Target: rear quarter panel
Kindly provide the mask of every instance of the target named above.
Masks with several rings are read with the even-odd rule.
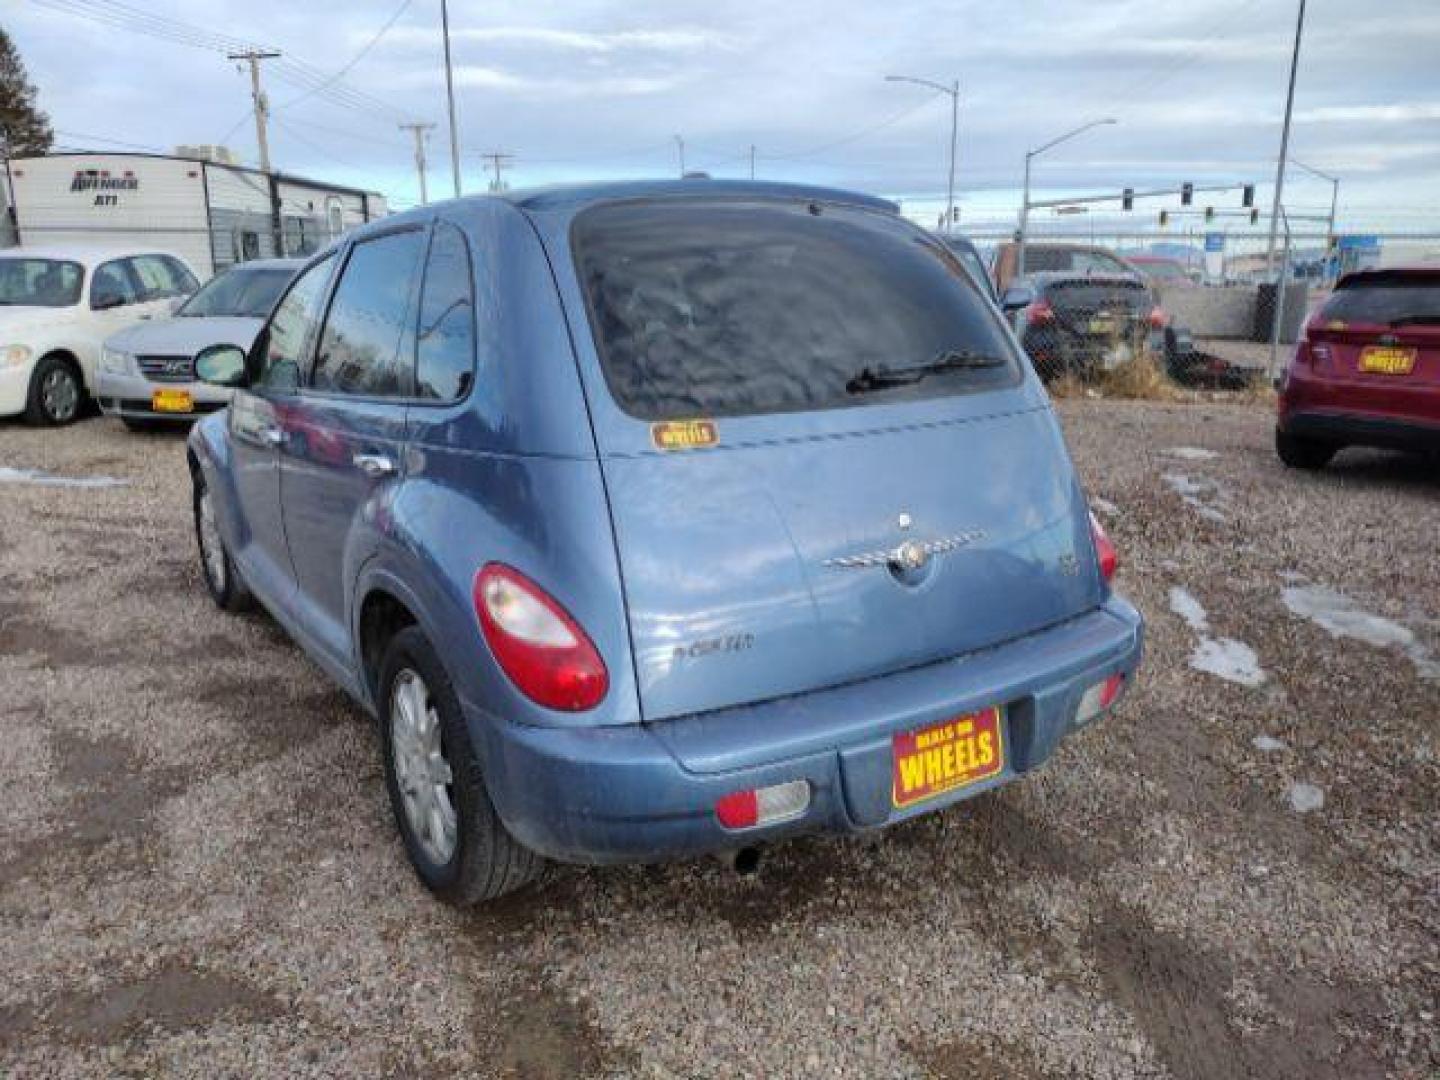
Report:
[[[635,722],[638,713],[624,604],[606,496],[564,312],[544,250],[524,214],[503,200],[477,200],[438,210],[438,216],[462,229],[470,249],[476,304],[477,360],[473,391],[462,403],[410,406],[404,480],[387,500],[376,503],[372,550],[359,569],[352,610],[357,636],[361,605],[369,590],[387,585],[405,589],[463,699],[477,710],[525,724],[587,726]],[[599,708],[577,716],[540,707],[519,693],[497,666],[481,633],[471,594],[476,573],[491,560],[506,563],[530,577],[557,599],[588,633],[606,663],[611,688]]]

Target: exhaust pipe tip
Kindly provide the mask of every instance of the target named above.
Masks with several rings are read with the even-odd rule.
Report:
[[[761,852],[759,848],[751,846],[717,853],[716,858],[735,873],[741,876],[749,876],[754,874],[758,871],[761,860]]]

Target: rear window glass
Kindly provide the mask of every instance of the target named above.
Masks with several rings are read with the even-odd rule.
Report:
[[[1127,282],[1123,281],[1095,283],[1080,280],[1071,282],[1055,282],[1045,289],[1046,295],[1056,307],[1095,307],[1105,304],[1114,308],[1117,304],[1130,308],[1138,308],[1144,306],[1146,295],[1143,285],[1138,282]]]
[[[987,302],[943,246],[889,215],[830,205],[687,200],[616,203],[590,209],[577,218],[572,239],[605,377],[618,404],[631,415],[648,420],[808,411],[942,396],[1013,383],[1020,375],[1012,350]],[[998,358],[997,366],[943,371],[872,393],[847,389],[863,369],[927,366],[955,349]]]
[[[1368,280],[1337,290],[1323,306],[1320,317],[1326,320],[1386,325],[1397,321],[1440,322],[1440,279],[1396,276]]]
[[[1133,275],[1137,272],[1118,258],[1105,253],[1082,248],[1054,247],[1027,245],[1025,256],[1025,273],[1052,272],[1068,273]]]

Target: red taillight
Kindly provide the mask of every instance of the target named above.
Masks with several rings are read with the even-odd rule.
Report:
[[[499,563],[489,563],[476,575],[472,597],[485,639],[505,674],[527,697],[541,705],[562,711],[583,711],[597,706],[608,690],[608,671],[588,636],[560,604],[518,571]]]
[[[745,790],[732,793],[719,799],[714,807],[718,821],[726,828],[733,829],[753,827],[758,821],[758,802],[755,790]]]
[[[1028,325],[1040,325],[1054,321],[1055,315],[1054,311],[1048,300],[1040,297],[1026,308],[1025,315]]]
[[[1169,318],[1165,311],[1158,305],[1153,307],[1148,316],[1148,322],[1151,328],[1158,330],[1163,329],[1169,324]]]
[[[1113,578],[1118,566],[1118,557],[1115,547],[1093,512],[1090,512],[1090,522],[1101,575],[1104,581],[1108,584]]]
[[[721,825],[728,829],[742,829],[779,822],[799,817],[810,807],[811,789],[807,780],[794,780],[764,787],[733,792],[722,797],[715,803],[715,814]]]

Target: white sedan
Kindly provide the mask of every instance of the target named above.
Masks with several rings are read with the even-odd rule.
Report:
[[[87,396],[95,392],[102,342],[115,332],[135,323],[171,314],[181,300],[199,288],[195,273],[177,256],[163,252],[38,247],[0,250],[0,417],[22,415],[31,423],[61,425],[76,419]]]

